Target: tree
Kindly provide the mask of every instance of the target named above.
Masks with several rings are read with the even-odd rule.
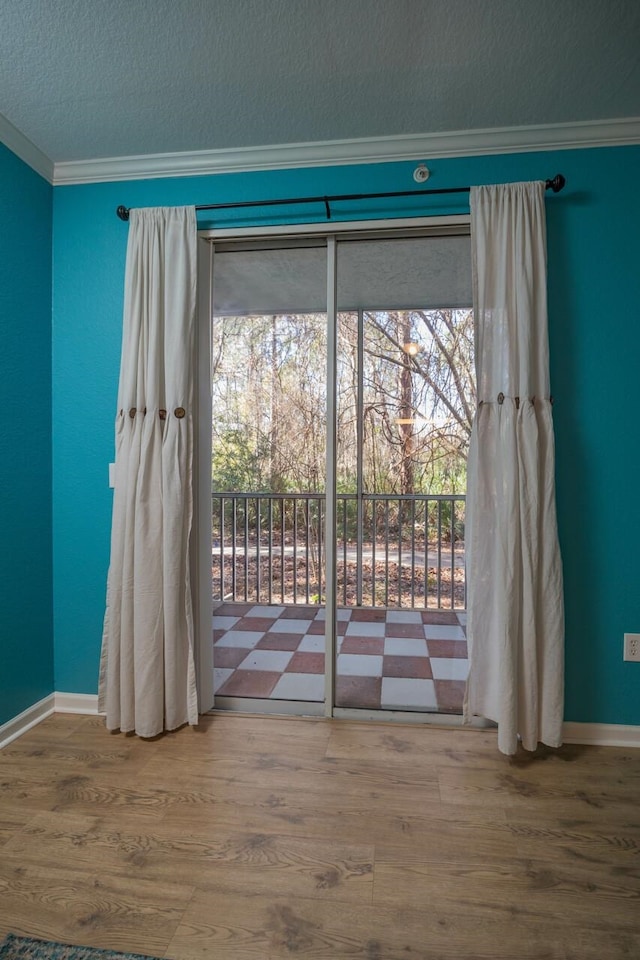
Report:
[[[363,422],[365,487],[372,492],[406,494],[459,492],[464,489],[466,456],[475,401],[473,366],[473,320],[471,310],[364,311]],[[223,480],[221,465],[233,439],[233,458],[238,461],[233,482],[252,483],[252,489],[266,488],[272,492],[318,492],[324,490],[326,409],[326,321],[323,314],[278,315],[218,318],[215,322],[213,448],[218,468],[213,478]],[[339,317],[338,404],[337,457],[339,490],[354,491],[356,477],[358,314],[346,312]],[[224,482],[232,482],[232,471],[227,471]]]
[[[326,405],[326,390],[324,386],[325,317],[314,314],[216,318],[214,325],[213,411],[212,434],[214,454],[223,450],[229,429],[244,433],[255,458],[254,479],[259,479],[263,489],[278,493],[293,490],[321,491],[324,487],[324,429]]]
[[[466,457],[475,401],[475,385],[473,373],[473,319],[471,310],[439,310],[435,311],[365,312],[365,471],[369,488],[378,492],[455,492],[464,481]],[[381,457],[382,448],[388,456]]]

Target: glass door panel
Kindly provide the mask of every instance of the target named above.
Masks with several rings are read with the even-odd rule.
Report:
[[[337,644],[335,667],[336,707],[460,712],[467,667],[464,627],[464,496],[466,488],[466,454],[475,394],[473,374],[473,322],[471,308],[469,238],[460,236],[338,241],[337,267],[338,322],[337,345],[337,421],[336,530]]]
[[[322,702],[324,698],[325,507],[326,411],[326,241],[307,241],[304,245],[272,241],[215,246],[213,274],[212,385],[213,403],[212,436],[212,561],[215,697]]]

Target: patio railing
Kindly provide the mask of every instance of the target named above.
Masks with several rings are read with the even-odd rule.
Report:
[[[336,507],[337,547],[337,602],[344,606],[462,609],[466,607],[464,548],[465,497],[461,495],[414,495],[338,494]],[[214,600],[288,604],[323,604],[325,597],[325,498],[324,494],[212,493],[212,571]]]

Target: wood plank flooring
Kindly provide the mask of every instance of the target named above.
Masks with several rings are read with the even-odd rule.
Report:
[[[105,732],[101,718],[54,715],[0,752],[0,936],[8,932],[182,960],[552,960],[627,960],[640,957],[640,751],[572,746],[506,759],[497,752],[495,731],[216,714],[205,717],[197,729],[185,729],[151,742]]]

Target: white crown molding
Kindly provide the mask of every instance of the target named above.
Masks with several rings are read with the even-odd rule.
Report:
[[[55,695],[50,694],[4,724],[0,725],[0,750],[14,740],[21,736],[54,712]]]
[[[594,723],[564,722],[563,727],[563,741],[567,743],[591,745],[640,748],[640,725],[629,725]]]
[[[127,157],[59,162],[54,165],[53,183],[57,186],[86,183],[203,175],[282,169],[457,157],[640,144],[640,118],[625,119],[438,133],[335,141],[315,142]]]
[[[0,141],[17,156],[50,183],[53,183],[54,171],[54,162],[41,151],[4,116],[0,113]]]

